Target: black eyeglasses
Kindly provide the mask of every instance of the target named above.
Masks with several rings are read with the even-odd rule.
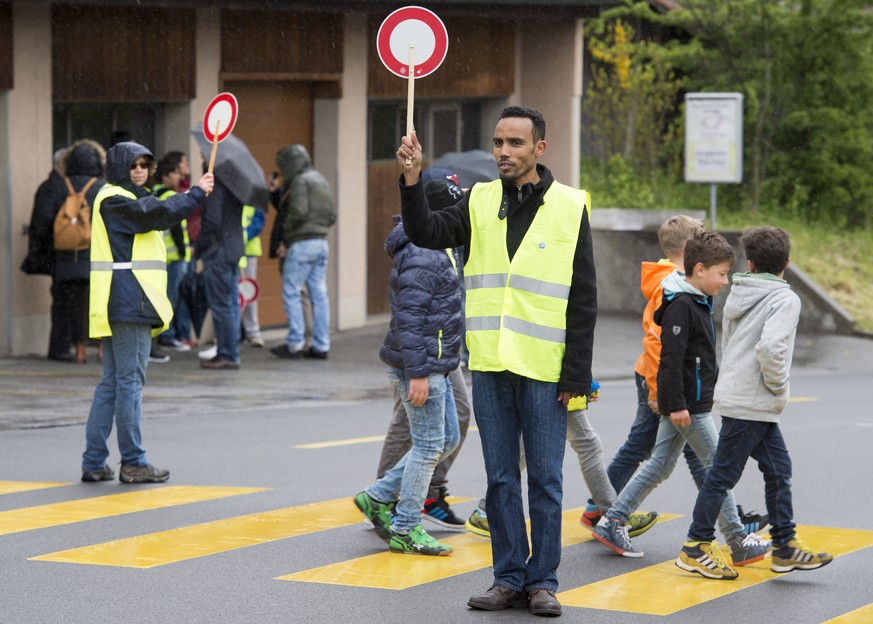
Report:
[[[150,169],[149,168],[149,163],[145,162],[136,162],[131,165],[130,168],[132,170],[139,168],[146,170]]]

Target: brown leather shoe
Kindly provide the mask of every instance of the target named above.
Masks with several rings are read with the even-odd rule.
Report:
[[[217,356],[209,360],[201,360],[200,363],[201,368],[212,369],[237,370],[239,369],[239,363],[234,362]]]
[[[556,617],[561,615],[562,608],[553,591],[542,588],[534,589],[529,592],[529,608],[531,613],[535,615]]]
[[[473,609],[493,611],[509,608],[526,608],[528,604],[528,599],[524,592],[518,592],[504,586],[495,584],[484,593],[476,596],[471,597],[467,604]]]

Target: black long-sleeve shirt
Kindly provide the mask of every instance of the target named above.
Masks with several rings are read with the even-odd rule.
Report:
[[[583,215],[578,235],[567,312],[565,351],[558,390],[586,394],[590,391],[592,376],[593,339],[597,310],[596,278],[589,220],[587,210]],[[437,249],[464,245],[466,261],[468,257],[471,234],[469,206],[469,193],[453,206],[434,212],[429,209],[421,181],[408,187],[400,177],[401,204],[404,228],[411,241],[418,246]],[[543,202],[543,197],[554,179],[550,171],[542,165],[536,165],[540,179],[537,184],[528,183],[519,188],[504,182],[502,205],[494,207],[494,219],[507,218],[507,251],[511,261]]]

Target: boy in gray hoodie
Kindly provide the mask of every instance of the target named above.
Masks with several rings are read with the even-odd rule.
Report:
[[[676,562],[677,567],[715,579],[735,579],[739,574],[721,559],[714,537],[714,525],[726,494],[739,480],[749,457],[755,459],[764,476],[766,501],[773,544],[771,571],[779,572],[820,568],[832,560],[831,555],[810,550],[796,538],[791,495],[791,462],[779,426],[780,416],[789,398],[789,373],[801,303],[782,276],[789,263],[790,240],[786,231],[778,227],[762,226],[747,229],[741,240],[747,258],[748,272],[734,274],[732,287],[724,308],[721,369],[714,395],[714,411],[722,415],[722,426],[712,467],[698,496],[688,537]]]

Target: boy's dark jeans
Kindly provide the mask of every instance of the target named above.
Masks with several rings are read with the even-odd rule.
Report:
[[[711,469],[698,496],[688,537],[689,541],[712,541],[715,536],[715,526],[720,508],[727,491],[735,486],[741,477],[748,458],[751,457],[757,461],[765,482],[765,499],[771,527],[770,533],[775,546],[783,545],[795,537],[791,491],[791,461],[778,424],[723,417],[718,445]]]

